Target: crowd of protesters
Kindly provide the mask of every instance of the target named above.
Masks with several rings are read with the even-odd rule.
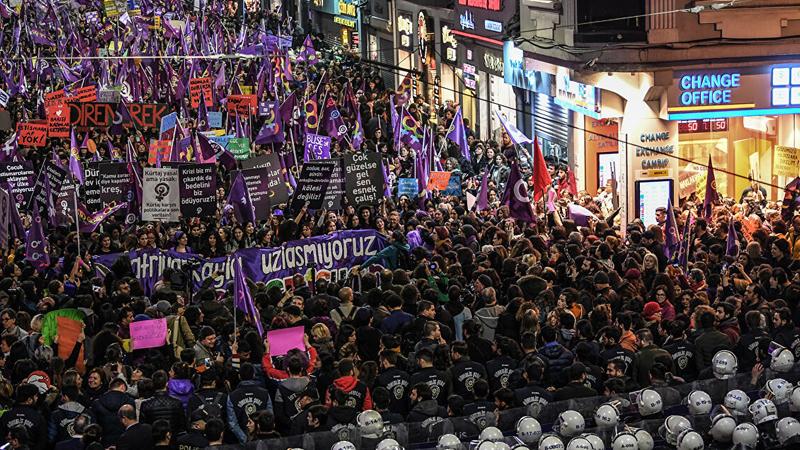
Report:
[[[502,413],[520,407],[531,416],[553,402],[582,398],[619,399],[632,392],[657,391],[666,406],[680,405],[682,397],[674,386],[741,373],[750,375],[745,391],[757,391],[777,376],[794,384],[800,377],[791,364],[777,372],[771,361],[784,351],[799,358],[800,220],[786,204],[768,200],[756,184],[739,201],[724,199],[706,215],[694,197],[656,215],[657,224],[646,227],[640,220],[619,224],[612,185],[600,192],[576,192],[572,172],[560,161],[549,161],[550,190],[557,193],[554,209],[538,204],[534,223],[515,220],[501,200],[514,162],[528,179],[532,170],[530,154],[500,130],[497,141],[480,139],[465,121],[469,156],[446,137],[458,105],[447,103],[436,109],[420,94],[403,107],[421,123],[434,124],[436,157],[448,171],[461,172],[464,192],[477,196],[486,173],[487,203],[478,213],[461,197],[423,191],[418,198],[387,196],[378,207],[347,205],[340,211],[293,211],[286,205],[261,224],[223,220],[229,169],[219,162],[218,216],[186,218],[179,223],[126,223],[122,217],[109,217],[94,233],[76,234],[74,226],[47,227],[51,265],[41,270],[25,258],[25,235],[14,235],[1,262],[0,286],[0,435],[13,449],[196,448],[273,439],[356,427],[361,411],[378,411],[384,424],[421,423],[427,442],[436,442],[446,418],[463,418],[447,429],[467,442],[489,425],[511,432],[518,417]],[[347,229],[372,229],[386,237],[390,245],[340,280],[307,280],[299,274],[283,289],[252,282],[249,287],[265,330],[304,326],[306,347],[275,358],[254,324],[235,311],[231,286],[220,296],[212,287],[189,291],[183,272],[168,269],[148,296],[123,256],[103,277],[93,267],[92,256],[158,248],[218,257],[249,247],[267,247]],[[394,137],[390,98],[398,92],[384,83],[384,73],[340,47],[328,45],[319,36],[313,40],[320,61],[313,65],[293,60],[290,90],[301,92],[323,79],[326,94],[342,103],[347,82],[356,93],[359,110],[341,110],[348,124],[360,113],[365,140],[356,150],[347,139],[333,143],[332,157],[351,152],[380,152],[389,173],[388,183],[415,175],[415,151]],[[23,81],[18,60],[3,60],[4,90],[12,93],[7,108],[14,122],[40,117],[42,96],[65,85],[53,69],[46,83],[30,72]],[[123,160],[131,142],[137,171],[148,165],[147,144],[156,131],[90,129],[77,159]],[[3,5],[3,55],[54,56],[64,49],[35,47],[30,36],[13,32],[23,16],[42,17],[41,6],[26,6],[15,12]],[[79,310],[84,328],[72,350],[59,352],[58,337],[47,345],[42,332],[49,313],[64,309]],[[155,349],[129,351],[130,323],[166,317],[169,344]],[[39,167],[52,157],[69,166],[70,140],[49,139],[45,148],[20,147],[17,154]],[[276,32],[287,23],[274,13],[250,17],[251,24]],[[673,229],[685,230],[678,248],[666,247],[667,213],[674,214]],[[55,13],[79,25],[95,5]],[[580,226],[566,212],[573,203],[595,214]],[[255,61],[242,60],[242,82],[252,84]],[[253,145],[254,156],[277,151],[275,145]],[[91,27],[75,26],[73,32],[89,41]],[[295,34],[293,55],[301,53],[304,34]],[[143,101],[162,101],[152,89],[141,93]],[[195,112],[186,113],[185,126],[194,133]],[[422,240],[411,248],[406,238],[415,231]],[[26,227],[32,222],[32,211],[19,211]],[[223,62],[211,61],[207,72],[216,73]],[[283,151],[302,153],[286,140]],[[277,99],[276,93],[265,91],[262,99]],[[166,44],[156,31],[157,50]],[[733,374],[717,367],[724,359]]]

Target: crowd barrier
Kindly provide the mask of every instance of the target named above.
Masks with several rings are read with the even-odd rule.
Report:
[[[740,374],[728,380],[711,379],[676,385],[666,389],[655,389],[662,394],[664,405],[662,414],[655,417],[642,418],[639,414],[635,402],[635,395],[624,394],[616,397],[597,396],[550,403],[543,408],[516,408],[502,412],[499,423],[495,423],[494,414],[487,418],[487,426],[498,426],[506,436],[505,441],[512,446],[515,442],[515,426],[518,419],[527,415],[535,416],[541,424],[544,433],[550,432],[559,414],[567,409],[580,412],[586,420],[586,432],[596,434],[602,438],[609,449],[614,434],[625,426],[644,429],[651,433],[656,443],[656,448],[665,443],[657,432],[665,417],[675,414],[689,418],[695,429],[704,433],[710,423],[709,416],[690,416],[683,400],[692,390],[703,390],[709,394],[715,405],[722,403],[728,391],[740,388],[750,396],[751,401],[761,397],[759,389],[750,389],[750,374]],[[405,423],[385,426],[383,436],[363,436],[357,426],[345,427],[334,432],[330,431],[313,433],[267,440],[248,442],[243,445],[228,445],[215,447],[220,450],[265,450],[282,449],[329,450],[333,444],[341,440],[349,440],[360,450],[372,450],[383,438],[393,438],[406,449],[435,450],[439,435],[446,433],[452,433],[459,419],[470,420],[464,417],[456,419],[450,417],[442,423],[431,427],[424,423]],[[599,430],[594,423],[594,412],[601,404],[616,400],[621,414],[620,423],[625,422],[612,430]],[[464,450],[470,450],[476,446],[478,435],[461,436]],[[538,448],[534,445],[531,450]]]

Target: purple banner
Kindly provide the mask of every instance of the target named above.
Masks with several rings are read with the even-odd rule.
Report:
[[[291,284],[291,277],[300,272],[308,280],[325,278],[335,280],[344,279],[352,266],[361,264],[388,245],[387,239],[373,230],[351,230],[289,242],[280,247],[243,249],[234,253],[233,257],[240,258],[245,275],[254,282],[265,282],[269,289],[273,284],[282,288]],[[222,288],[233,279],[233,260],[227,257],[207,258],[194,254],[154,249],[153,250],[92,256],[99,275],[106,272],[123,253],[130,258],[133,273],[141,282],[146,295],[150,295],[156,282],[160,280],[163,271],[168,267],[178,269],[189,260],[200,261],[199,265],[191,272],[195,289],[200,287],[203,281],[218,271],[224,275],[215,280],[214,288]]]
[[[331,137],[313,134],[307,134],[305,138],[304,161],[324,159],[330,158]]]

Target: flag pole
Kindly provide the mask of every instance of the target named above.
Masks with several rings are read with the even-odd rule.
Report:
[[[81,254],[80,247],[80,228],[78,210],[78,206],[77,191],[79,185],[75,184],[73,190],[74,212],[74,217],[76,229],[76,233],[78,250],[79,256],[78,254],[79,259]]]

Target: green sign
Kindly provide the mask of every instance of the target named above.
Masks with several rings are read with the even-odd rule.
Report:
[[[231,152],[237,160],[244,160],[250,158],[250,142],[248,138],[231,138],[228,143],[227,150]]]

